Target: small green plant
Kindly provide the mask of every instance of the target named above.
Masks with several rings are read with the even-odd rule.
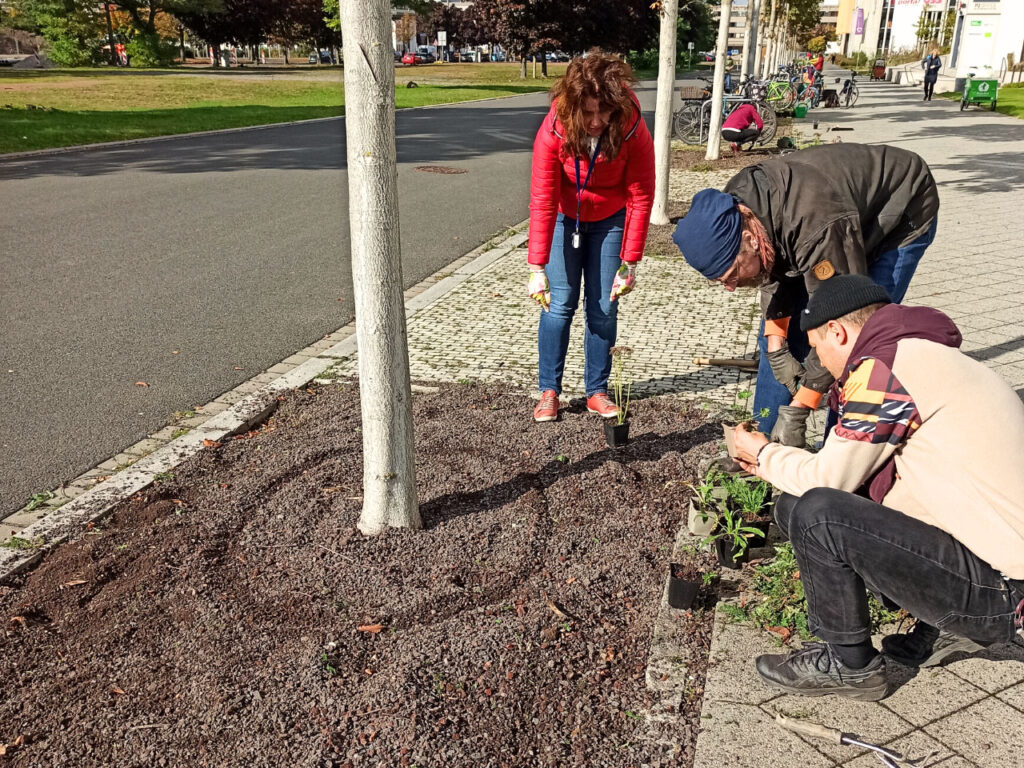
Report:
[[[734,559],[743,555],[749,546],[749,541],[753,536],[761,537],[761,530],[747,525],[741,512],[730,509],[728,504],[719,502],[717,526],[713,532],[703,540],[702,544],[709,546],[719,539],[724,539],[731,545],[730,549]]]
[[[189,428],[179,428],[173,432],[171,436],[171,441],[178,438],[189,433],[192,430]]]
[[[157,483],[162,483],[167,482],[173,479],[174,475],[171,471],[157,473],[154,477],[154,481]]]
[[[758,478],[746,479],[739,477],[731,477],[726,482],[732,507],[741,513],[745,521],[749,521],[763,515],[764,508],[770,504],[771,486],[766,482]]]
[[[630,365],[630,358],[633,351],[630,347],[622,346],[616,346],[611,348],[610,352],[612,359],[611,387],[614,401],[618,409],[616,423],[620,425],[626,422],[631,398],[632,375]]]
[[[30,512],[39,508],[52,498],[54,498],[54,494],[48,491],[32,493],[30,500],[26,506],[25,511]]]
[[[20,550],[27,550],[38,549],[45,544],[45,538],[41,535],[34,540],[30,540],[16,536],[12,536],[0,543],[0,547],[7,549]]]

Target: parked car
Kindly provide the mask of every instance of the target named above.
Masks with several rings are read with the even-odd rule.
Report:
[[[546,52],[546,58],[548,62],[567,62],[571,60],[571,57],[567,54],[561,51],[555,50],[557,51]]]
[[[319,60],[319,64],[333,64],[334,62],[332,55],[329,51],[319,51],[318,53],[314,52],[309,55],[308,63],[313,64],[317,64]]]
[[[408,65],[427,64],[434,63],[436,59],[433,54],[408,51],[402,56],[402,63]]]
[[[491,54],[491,61],[496,62],[506,62],[506,57],[505,53],[501,51],[498,51]]]
[[[459,52],[458,57],[459,62],[473,62],[477,61],[477,52],[473,50],[468,49]]]

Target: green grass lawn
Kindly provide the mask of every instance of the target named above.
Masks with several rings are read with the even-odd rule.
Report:
[[[1020,119],[1024,119],[1024,83],[1000,86],[997,98],[996,111]],[[959,101],[961,97],[961,92],[946,92],[939,95],[943,98]],[[969,109],[989,108],[985,107],[969,107]]]
[[[310,69],[304,70],[235,70],[214,76],[181,74],[188,70],[133,72],[120,72],[101,69],[65,71],[10,71],[0,74],[0,153],[274,123],[341,115],[345,110],[341,68]],[[396,106],[404,108],[514,95],[548,89],[554,77],[564,72],[564,65],[549,67],[549,79],[520,79],[518,65],[465,64],[399,68],[396,72]],[[419,87],[406,88],[412,79]]]

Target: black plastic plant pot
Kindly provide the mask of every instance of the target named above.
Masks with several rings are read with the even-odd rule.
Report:
[[[629,422],[627,421],[621,424],[616,423],[614,419],[604,421],[604,428],[606,443],[609,448],[619,448],[625,446],[628,442]]]
[[[748,523],[749,526],[758,530],[761,534],[760,538],[756,537],[752,537],[749,541],[749,546],[758,547],[765,546],[768,539],[768,534],[771,523],[771,516],[766,517],[754,520]]]
[[[733,549],[732,539],[727,537],[720,537],[714,540],[715,551],[719,562],[724,568],[737,569],[750,560],[750,546],[746,547],[741,555]]]
[[[696,597],[699,587],[698,583],[673,575],[681,570],[681,565],[673,563],[669,565],[668,598],[668,603],[673,609],[687,610],[691,608]]]

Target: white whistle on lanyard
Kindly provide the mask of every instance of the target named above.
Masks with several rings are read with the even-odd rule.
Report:
[[[572,234],[572,246],[574,250],[580,249],[581,245],[581,239],[580,232],[577,231]]]

